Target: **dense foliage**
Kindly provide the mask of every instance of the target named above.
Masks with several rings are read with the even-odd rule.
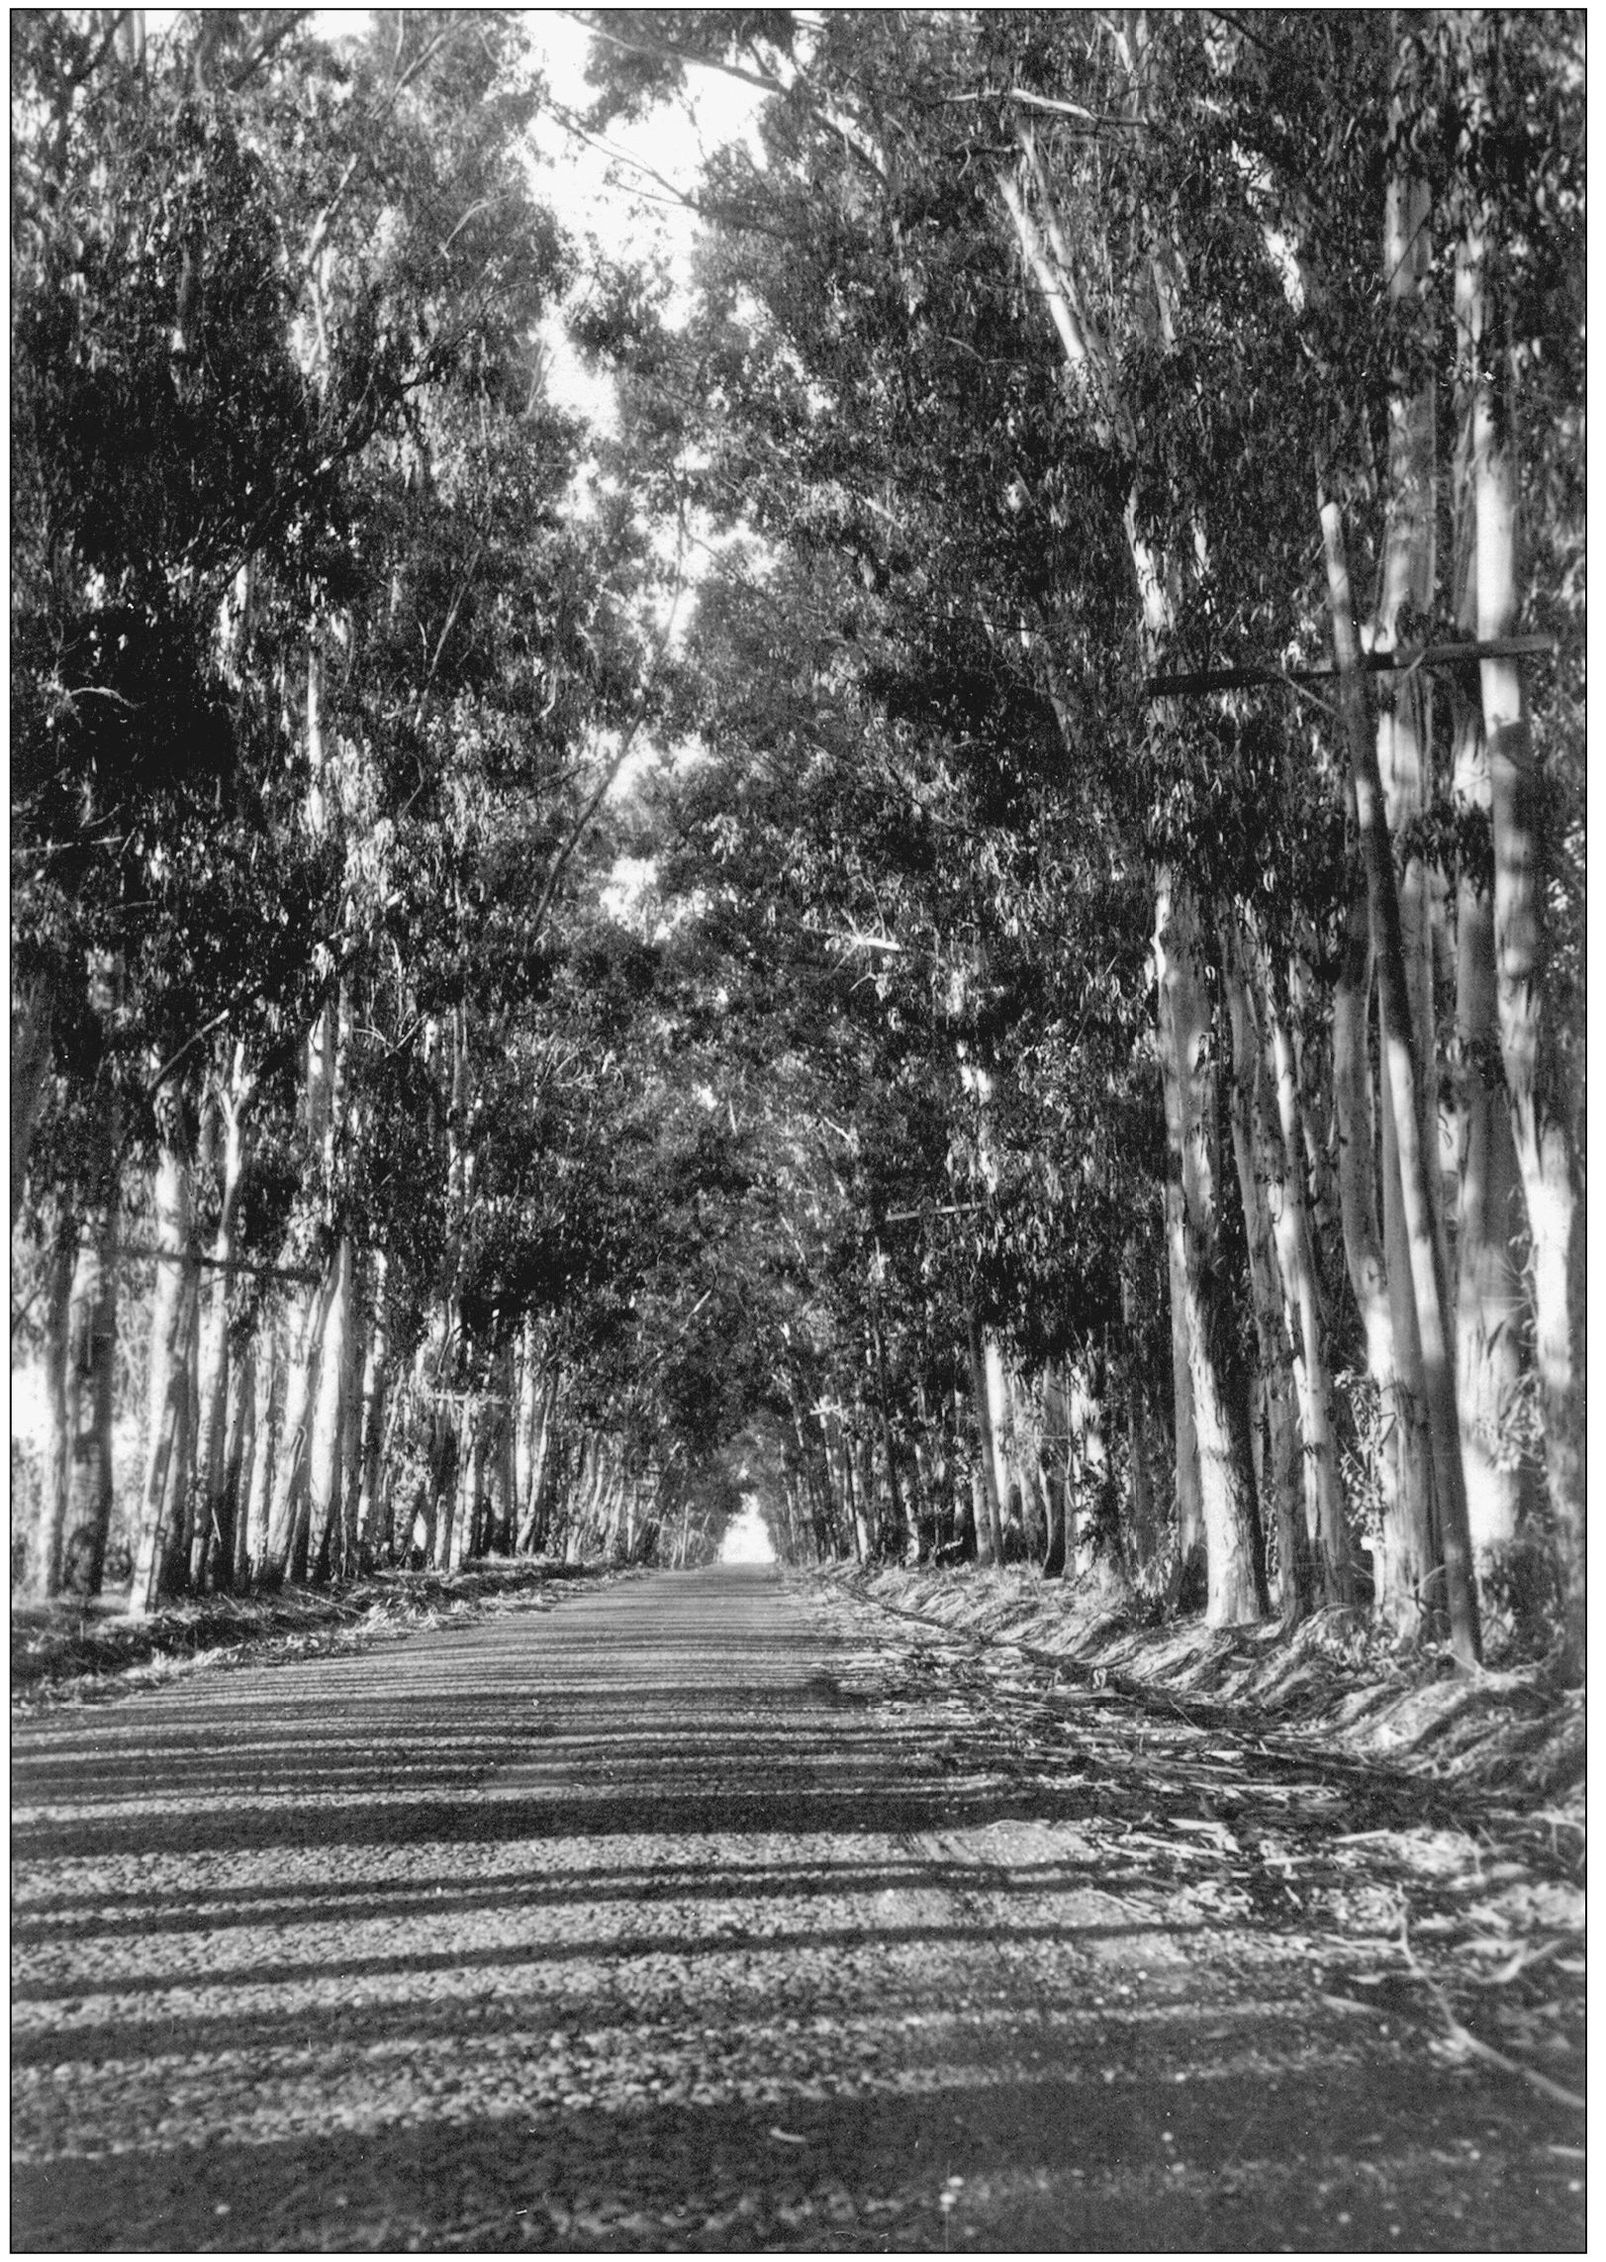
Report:
[[[1026,1558],[1213,1621],[1368,1606],[1391,1633],[1582,1653],[1583,35],[1571,17],[1010,12],[598,12],[591,131],[641,117],[701,73],[744,87],[757,130],[707,163],[690,290],[569,242],[520,157],[544,93],[507,13],[376,12],[360,40],[276,11],[179,18],[159,42],[108,14],[23,15],[14,23],[13,1266],[48,1402],[29,1578],[94,1585],[120,1528],[140,1601],[188,1584],[338,1575],[365,1559],[555,1546],[693,1561],[755,1495],[782,1557]],[[616,406],[606,435],[551,405],[540,338],[559,313]],[[119,1311],[139,1317],[142,1464],[118,1489],[112,1444]]]

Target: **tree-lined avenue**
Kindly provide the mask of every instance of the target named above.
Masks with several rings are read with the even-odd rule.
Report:
[[[1568,2245],[1579,2235],[1585,1616],[1586,44],[1581,10],[587,9],[398,9],[12,11],[11,1178],[18,2241],[73,2247]],[[74,1709],[109,1661],[262,1639],[254,1660]],[[742,1539],[766,1568],[711,1570]]]
[[[1585,68],[1580,16],[1532,11],[575,10],[556,73],[541,19],[519,11],[19,10],[13,44],[12,1158],[18,1442],[12,1573],[39,1607],[126,1590],[133,1609],[509,1555],[697,1566],[747,1498],[781,1562],[1016,1563],[1219,1628],[1363,1612],[1366,1637],[1576,1683],[1583,1673]],[[729,139],[679,166],[682,113]],[[660,260],[644,215],[669,199],[679,251]],[[603,145],[623,179],[586,204]]]

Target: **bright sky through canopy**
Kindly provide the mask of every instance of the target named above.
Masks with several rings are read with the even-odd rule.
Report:
[[[715,72],[692,68],[684,92],[655,106],[648,116],[586,140],[549,114],[536,125],[537,191],[577,239],[593,238],[607,257],[660,257],[675,285],[668,318],[678,322],[686,314],[697,214],[673,197],[695,195],[703,163],[713,150],[742,138],[757,162],[763,161],[755,128],[759,99],[754,91]],[[598,97],[584,75],[593,35],[561,10],[539,10],[526,17],[532,60],[545,78],[553,103],[578,118]],[[548,327],[549,387],[554,397],[606,424],[611,420],[606,387],[583,370],[554,320]]]
[[[742,1509],[727,1527],[721,1547],[720,1562],[727,1565],[772,1563],[776,1560],[774,1548],[755,1495],[744,1495]]]

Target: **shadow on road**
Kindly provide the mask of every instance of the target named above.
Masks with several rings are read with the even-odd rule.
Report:
[[[880,1700],[864,1661],[760,1574],[654,1581],[348,1659],[194,1681],[111,1710],[32,1721],[16,1740],[13,2245],[27,2249],[366,2248],[1572,2246],[1583,2222],[1565,2116],[1435,2060],[1409,2022],[1364,2011],[1323,1987],[1322,1942],[1268,1924],[1232,1868],[1168,1826],[1198,1823],[1198,1797],[1101,1775],[1096,1739],[1066,1777],[1023,1777],[981,1717]]]

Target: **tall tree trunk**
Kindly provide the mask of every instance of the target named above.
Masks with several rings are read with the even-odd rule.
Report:
[[[321,1337],[317,1358],[317,1378],[307,1443],[307,1483],[309,1507],[309,1562],[319,1577],[338,1565],[346,1413],[350,1385],[348,1376],[353,1290],[353,1253],[349,1238],[343,1235],[335,1245],[324,1295]]]
[[[466,1395],[459,1409],[459,1505],[454,1524],[447,1566],[454,1570],[473,1560],[478,1550],[480,1524],[483,1510],[483,1486],[485,1445],[483,1417],[476,1400]]]
[[[222,1584],[228,1584],[233,1564],[233,1527],[225,1480],[230,1358],[229,1313],[237,1215],[243,1178],[245,1109],[250,1095],[242,1044],[236,1047],[229,1083],[215,1095],[202,1128],[220,1184],[220,1210],[212,1251],[217,1267],[200,1289],[196,1440],[197,1509],[189,1563],[189,1584],[198,1592],[205,1583],[209,1562],[214,1562]]]
[[[270,1526],[280,1432],[279,1415],[285,1366],[281,1345],[286,1322],[284,1315],[270,1304],[259,1322],[256,1340],[252,1449],[247,1480],[247,1496],[241,1512],[245,1531],[246,1553],[239,1584],[264,1584],[269,1557]]]
[[[988,1531],[986,1549],[978,1545],[979,1561],[1003,1564],[1006,1553],[1006,1537],[1013,1515],[1009,1396],[1001,1349],[991,1330],[979,1328],[971,1314],[971,1357]],[[997,1167],[992,1131],[995,1085],[993,1068],[972,1058],[961,1065],[962,1081],[975,1098],[977,1161],[985,1182],[996,1185]],[[977,949],[971,975],[978,989],[984,989],[989,976],[986,949]]]
[[[1330,1043],[1323,1047],[1313,978],[1302,951],[1290,963],[1286,999],[1282,1019],[1292,1050],[1295,1105],[1304,1152],[1304,1180],[1313,1252],[1317,1264],[1318,1296],[1325,1311],[1336,1283],[1328,1273],[1329,1252],[1342,1252],[1341,1198],[1338,1185],[1336,1120],[1333,1106],[1330,1023],[1325,1031]]]
[[[983,1368],[989,1417],[988,1436],[994,1471],[993,1499],[997,1505],[999,1523],[994,1536],[999,1562],[1006,1560],[1011,1532],[1022,1538],[1018,1502],[1022,1499],[1018,1474],[1012,1392],[1001,1346],[990,1329],[983,1336]]]
[[[1385,679],[1377,719],[1378,764],[1388,831],[1404,847],[1397,884],[1402,953],[1413,1048],[1421,1069],[1416,1089],[1422,1162],[1445,1276],[1450,1273],[1441,1180],[1434,969],[1434,908],[1444,900],[1442,875],[1430,870],[1413,838],[1413,827],[1426,815],[1432,796],[1432,676],[1417,670]],[[1374,649],[1385,654],[1420,638],[1436,599],[1436,371],[1430,358],[1424,381],[1402,360],[1391,375],[1387,506]],[[1386,182],[1382,277],[1401,334],[1417,347],[1432,342],[1423,320],[1432,268],[1431,209],[1427,185],[1397,160]],[[1408,112],[1399,84],[1404,50],[1397,48],[1391,102],[1397,150],[1407,150]]]
[[[1494,861],[1493,915],[1500,1048],[1529,1231],[1536,1362],[1544,1414],[1545,1466],[1563,1598],[1563,1648],[1570,1667],[1583,1668],[1585,1624],[1584,1377],[1584,1204],[1573,1128],[1575,1112],[1551,1014],[1547,1013],[1546,851],[1541,781],[1532,740],[1521,665],[1515,658],[1485,657],[1480,663],[1481,699],[1489,768]],[[1518,484],[1514,430],[1514,374],[1508,357],[1497,353],[1488,299],[1486,230],[1479,224],[1468,244],[1468,323],[1477,356],[1473,404],[1472,480],[1476,520],[1477,623],[1480,642],[1512,637],[1518,626]]]
[[[338,1451],[351,1260],[349,1246],[335,1230],[336,1163],[342,1045],[350,1012],[342,983],[316,1014],[306,1038],[302,1111],[305,1158],[303,1227],[310,1217],[319,1228],[325,1253],[325,1274],[317,1289],[298,1289],[291,1355],[294,1362],[286,1393],[285,1433],[279,1450],[264,1572],[268,1583],[305,1576],[309,1559],[315,1569],[324,1551],[338,1478],[328,1456]],[[331,836],[335,781],[328,763],[325,734],[323,665],[316,630],[306,648],[305,726],[309,779],[306,812],[307,830],[319,841]],[[336,1357],[325,1358],[325,1335],[332,1327]]]
[[[495,1368],[496,1388],[502,1402],[496,1413],[492,1490],[494,1508],[493,1527],[487,1542],[488,1551],[507,1557],[513,1554],[517,1525],[516,1432],[517,1407],[515,1347],[510,1341],[499,1350]]]
[[[847,1423],[839,1422],[839,1463],[843,1487],[845,1511],[852,1535],[855,1558],[862,1566],[873,1559],[871,1534],[866,1503],[854,1466],[853,1438]]]
[[[534,1422],[526,1503],[518,1538],[519,1552],[536,1552],[544,1544],[559,1390],[559,1374],[555,1362],[544,1375],[527,1368],[534,1411]]]
[[[1332,1011],[1333,1087],[1340,1214],[1347,1270],[1365,1338],[1367,1376],[1376,1394],[1375,1416],[1364,1437],[1379,1518],[1374,1551],[1374,1606],[1384,1621],[1404,1634],[1417,1632],[1435,1559],[1432,1546],[1430,1465],[1415,1447],[1422,1438],[1413,1395],[1403,1369],[1397,1313],[1404,1297],[1404,1318],[1412,1317],[1408,1276],[1391,1282],[1379,1205],[1380,1178],[1397,1187],[1397,1170],[1389,1169],[1393,1140],[1387,1139],[1381,1174],[1376,1153],[1369,1034],[1371,982],[1370,926],[1364,899],[1351,903]]]
[[[54,1220],[47,1247],[44,1298],[45,1319],[43,1357],[46,1399],[46,1417],[39,1511],[31,1569],[32,1590],[39,1599],[51,1599],[60,1592],[71,1477],[72,1434],[69,1419],[69,1372],[73,1341],[71,1304],[77,1237],[71,1214],[64,1209]]]
[[[1212,1179],[1195,1128],[1208,1132],[1209,1118],[1198,1110],[1199,1083],[1208,1079],[1208,1007],[1188,967],[1195,922],[1189,897],[1164,869],[1157,874],[1156,963],[1162,1069],[1172,1170],[1180,1186],[1168,1195],[1174,1349],[1180,1590],[1195,1552],[1193,1471],[1197,1467],[1197,1510],[1205,1538],[1208,1619],[1213,1625],[1260,1614],[1261,1569],[1255,1559],[1251,1480],[1240,1441],[1248,1441],[1248,1417],[1237,1418],[1224,1368]],[[1016,181],[1006,174],[998,183],[1028,269],[1036,280],[1068,364],[1087,391],[1101,444],[1132,458],[1138,435],[1131,404],[1123,395],[1116,361],[1080,289],[1076,262],[1029,121],[1017,125],[1017,141],[1037,193],[1042,225],[1035,220]],[[1174,628],[1173,567],[1143,535],[1136,487],[1128,494],[1125,522],[1143,654],[1151,666]],[[1152,226],[1152,306],[1146,306],[1151,341],[1162,353],[1173,347],[1181,265],[1161,223]],[[1127,99],[1133,124],[1143,121],[1152,98],[1149,47],[1140,14],[1117,37],[1129,76]],[[1167,728],[1164,708],[1157,711],[1156,728]],[[1176,1082],[1165,1056],[1174,1047]]]
[[[1197,963],[1196,925],[1185,889],[1172,890],[1167,879],[1159,891],[1154,953],[1162,1006],[1161,1041],[1173,1050],[1181,1140],[1183,1288],[1194,1421],[1197,1435],[1207,1563],[1206,1621],[1211,1627],[1249,1621],[1264,1615],[1260,1567],[1257,1561],[1250,1477],[1241,1447],[1249,1425],[1234,1418],[1225,1358],[1228,1329],[1216,1242],[1212,1135],[1214,1103],[1210,1053],[1210,1018]]]
[[[1011,1426],[1015,1444],[1015,1472],[1021,1504],[1024,1560],[1040,1563],[1045,1559],[1048,1545],[1050,1510],[1043,1475],[1043,1427],[1041,1386],[1028,1384],[1017,1370],[1009,1370]]]
[[[383,1469],[388,1414],[396,1399],[391,1386],[389,1344],[385,1316],[387,1258],[382,1250],[372,1258],[372,1287],[368,1302],[368,1325],[362,1372],[358,1428],[357,1508],[355,1534],[357,1568],[365,1572],[391,1557],[391,1537],[382,1507],[388,1498]]]
[[[61,1589],[87,1599],[100,1594],[114,1502],[114,1417],[117,1322],[115,1247],[119,1205],[117,1170],[121,1130],[120,1104],[110,1058],[105,1058],[91,1099],[83,1176],[84,1206],[69,1302],[70,1348],[65,1370],[66,1428],[71,1441]],[[95,950],[88,961],[89,1010],[108,1041],[123,989],[123,961],[120,953]]]
[[[977,1511],[975,1521],[977,1561],[986,1568],[1003,1562],[1002,1513],[998,1485],[998,1463],[994,1438],[983,1332],[973,1308],[967,1313],[973,1409],[978,1443],[977,1472],[980,1482],[976,1491]]]
[[[1206,1545],[1199,1441],[1194,1406],[1188,1324],[1187,1266],[1183,1159],[1187,1136],[1177,1049],[1172,1028],[1172,1002],[1157,968],[1157,1037],[1167,1138],[1165,1212],[1172,1378],[1177,1552],[1174,1585],[1180,1595],[1205,1563]]]
[[[148,1367],[148,1441],[130,1609],[146,1612],[179,1587],[189,1571],[184,1527],[190,1472],[184,1448],[190,1431],[191,1372],[187,1355],[199,1276],[191,1256],[192,1164],[176,1097],[170,1119],[164,1124],[155,1180],[155,1238],[161,1256],[156,1267]]]
[[[222,1498],[224,1518],[231,1536],[227,1561],[220,1556],[215,1568],[215,1581],[220,1587],[239,1588],[249,1577],[250,1539],[248,1525],[251,1468],[255,1438],[257,1360],[264,1354],[258,1333],[247,1339],[230,1360]]]
[[[1131,1491],[1128,1510],[1123,1519],[1123,1555],[1130,1572],[1146,1575],[1157,1554],[1156,1529],[1157,1521],[1151,1452],[1151,1417],[1140,1385],[1130,1377],[1124,1394],[1127,1420],[1127,1441]]]
[[[1090,1578],[1102,1568],[1106,1578],[1121,1571],[1120,1554],[1107,1546],[1107,1530],[1101,1527],[1110,1508],[1111,1474],[1105,1430],[1105,1406],[1095,1363],[1085,1356],[1069,1367],[1067,1401],[1070,1436],[1071,1495],[1075,1505],[1068,1512],[1067,1544],[1071,1563],[1078,1580]]]
[[[963,1385],[957,1378],[953,1384],[951,1413],[955,1474],[953,1484],[954,1524],[953,1543],[961,1561],[979,1560],[985,1511],[982,1503],[979,1442],[973,1446],[969,1408],[975,1403],[972,1365],[972,1394],[968,1402]]]
[[[1275,1097],[1275,1129],[1268,1129],[1267,1147],[1274,1160],[1272,1215],[1285,1293],[1290,1297],[1289,1335],[1297,1346],[1294,1371],[1303,1436],[1303,1475],[1307,1532],[1312,1566],[1312,1595],[1318,1606],[1347,1605],[1355,1599],[1354,1573],[1332,1418],[1332,1387],[1321,1308],[1314,1233],[1304,1183],[1305,1149],[1297,1076],[1284,996],[1274,978],[1268,982],[1264,1004],[1269,1043],[1262,1041],[1260,1090],[1269,1082]]]
[[[1470,850],[1463,851],[1458,887],[1456,929],[1456,1063],[1458,1223],[1456,1280],[1457,1376],[1470,1539],[1480,1569],[1516,1541],[1526,1499],[1524,1458],[1512,1439],[1513,1417],[1521,1389],[1528,1300],[1516,1249],[1522,1232],[1520,1172],[1501,1070],[1492,874]],[[1462,241],[1456,271],[1457,366],[1460,421],[1456,462],[1454,563],[1456,623],[1470,640],[1479,634],[1475,496],[1473,488],[1474,416],[1483,297],[1468,245]],[[1466,838],[1491,829],[1491,788],[1480,704],[1458,691],[1455,699],[1453,793]]]
[[[351,1015],[347,986],[341,983],[315,1024],[308,1043],[306,1105],[309,1160],[314,1171],[321,1221],[330,1237],[319,1307],[318,1341],[308,1349],[315,1373],[310,1383],[306,1462],[308,1565],[315,1576],[326,1576],[340,1550],[345,1427],[351,1380],[348,1374],[353,1336],[354,1253],[349,1235],[337,1230],[337,1161]],[[321,670],[314,665],[309,674],[309,733],[321,748]]]
[[[1164,1453],[1154,1445],[1155,1420],[1149,1403],[1141,1355],[1140,1302],[1136,1238],[1129,1237],[1124,1247],[1121,1290],[1123,1335],[1126,1351],[1122,1364],[1121,1385],[1126,1407],[1130,1482],[1130,1496],[1123,1519],[1123,1556],[1129,1571],[1146,1578],[1165,1553],[1169,1538],[1167,1510],[1157,1499],[1154,1478],[1155,1463]]]
[[[1383,1012],[1379,998],[1378,1078],[1379,1152],[1383,1213],[1383,1237],[1395,1359],[1394,1446],[1401,1473],[1400,1496],[1405,1513],[1386,1538],[1390,1558],[1386,1578],[1391,1592],[1401,1597],[1395,1620],[1404,1631],[1427,1632],[1444,1624],[1448,1600],[1443,1588],[1442,1549],[1417,1300],[1388,1051],[1382,1030]]]
[[[937,1542],[940,1514],[939,1486],[941,1479],[941,1465],[935,1458],[929,1437],[922,1428],[911,1440],[911,1483],[910,1514],[914,1537],[913,1562],[928,1561]]]
[[[1413,1197],[1399,1173],[1411,1160],[1398,1139],[1400,1066],[1383,1047],[1378,1078],[1384,1091],[1384,1225],[1399,1377],[1399,1444],[1414,1521],[1395,1538],[1404,1555],[1393,1571],[1397,1586],[1414,1580],[1421,1616],[1429,1618],[1444,1540],[1419,1305],[1411,1248]],[[1436,377],[1430,360],[1424,382],[1402,357],[1392,373],[1389,415],[1387,506],[1374,646],[1385,653],[1420,637],[1436,597]],[[1435,876],[1414,846],[1401,856],[1397,888],[1402,965],[1411,1054],[1417,1065],[1411,1091],[1429,1227],[1437,1243],[1439,1278],[1451,1278],[1439,1158],[1438,1051],[1433,979]],[[1386,182],[1381,276],[1401,335],[1420,347],[1431,267],[1430,192],[1406,163],[1408,106],[1401,82],[1405,50],[1396,38],[1390,99],[1398,155]],[[1392,680],[1380,697],[1377,725],[1378,767],[1387,829],[1394,842],[1408,842],[1431,799],[1431,677],[1411,673]]]
[[[919,1550],[918,1526],[906,1504],[897,1466],[897,1459],[889,1411],[890,1385],[885,1346],[878,1309],[873,1299],[867,1320],[874,1368],[878,1421],[886,1473],[892,1520],[899,1554],[909,1562],[917,1561]]]
[[[1321,514],[1344,724],[1349,747],[1378,976],[1391,1114],[1396,1136],[1439,1513],[1452,1644],[1459,1662],[1471,1666],[1480,1658],[1480,1637],[1467,1527],[1442,1237],[1435,1227],[1432,1191],[1422,1135],[1421,1067],[1412,1038],[1412,1023],[1391,850],[1374,745],[1368,730],[1359,646],[1338,508],[1327,502]]]
[[[1261,1502],[1270,1504],[1277,1541],[1279,1609],[1284,1622],[1292,1626],[1304,1616],[1311,1597],[1311,1564],[1305,1513],[1303,1461],[1310,1445],[1296,1416],[1294,1378],[1295,1358],[1287,1321],[1289,1298],[1273,1223],[1273,1209],[1283,1195],[1281,1157],[1273,1152],[1266,1112],[1259,1035],[1247,990],[1242,948],[1231,925],[1225,922],[1222,937],[1224,978],[1232,1039],[1230,1120],[1245,1227],[1266,1436],[1260,1483]]]
[[[112,1251],[116,1212],[109,1205],[92,1207],[80,1231],[69,1308],[70,1351],[66,1369],[65,1414],[71,1445],[61,1590],[86,1599],[100,1593],[114,1498],[113,1428],[116,1339],[116,1259]]]
[[[1517,1539],[1524,1489],[1521,1456],[1511,1443],[1512,1421],[1522,1382],[1521,1348],[1527,1320],[1527,1295],[1515,1252],[1521,1229],[1521,1182],[1508,1108],[1493,1065],[1496,1040],[1492,897],[1474,875],[1464,875],[1459,889],[1457,1018],[1464,1139],[1460,1174],[1457,1286],[1458,1393],[1471,1544],[1479,1562]]]
[[[535,1323],[530,1317],[522,1322],[517,1347],[513,1442],[514,1544],[516,1552],[525,1553],[534,1545],[531,1518],[539,1412],[539,1383]]]
[[[426,1559],[434,1569],[445,1570],[450,1566],[452,1538],[459,1505],[460,1475],[458,1404],[454,1400],[437,1397],[433,1407],[433,1439],[430,1464],[429,1517],[434,1544]],[[595,1440],[587,1440],[592,1450],[593,1473],[595,1468]]]
[[[275,1587],[294,1572],[299,1527],[303,1527],[307,1477],[307,1430],[317,1377],[317,1357],[322,1338],[323,1289],[296,1288],[285,1323],[287,1371],[282,1414],[276,1441],[272,1487],[259,1580],[264,1586]]]
[[[884,1555],[882,1540],[883,1519],[878,1515],[874,1483],[874,1458],[868,1414],[861,1400],[856,1406],[852,1433],[855,1462],[856,1494],[861,1530],[861,1555],[866,1564],[880,1563]]]
[[[1063,1363],[1055,1361],[1044,1370],[1043,1387],[1042,1473],[1048,1522],[1047,1543],[1042,1571],[1045,1580],[1062,1579],[1066,1573],[1068,1546],[1068,1456],[1069,1434],[1068,1391]]]
[[[25,1187],[33,1133],[51,1072],[53,999],[49,981],[42,978],[14,987],[11,1010],[10,1077],[10,1224],[15,1229]]]

